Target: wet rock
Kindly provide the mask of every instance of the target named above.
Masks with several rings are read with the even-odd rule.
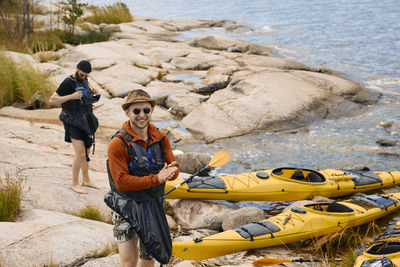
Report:
[[[244,25],[237,24],[233,24],[225,27],[226,31],[231,32],[238,34],[242,34],[244,33],[253,31],[253,29],[251,27]]]
[[[394,123],[392,122],[381,121],[378,125],[378,127],[384,128],[388,128],[392,127]]]
[[[393,157],[400,158],[400,153],[389,152],[383,151],[379,151],[375,153],[378,155],[383,156]]]
[[[345,100],[340,96],[346,92],[355,94],[366,89],[355,83],[339,77],[320,73],[300,71],[291,71],[265,70],[254,73],[244,73],[233,80],[240,79],[240,81],[214,93],[208,101],[199,105],[182,120],[182,124],[189,130],[207,142],[212,142],[218,139],[246,134],[258,129],[279,130],[284,130],[302,127],[318,120],[322,120],[333,103],[339,103]]]
[[[351,97],[351,101],[355,103],[358,103],[364,105],[368,105],[377,104],[382,95],[382,92],[374,91],[375,90],[371,90],[369,91],[362,91]]]
[[[377,127],[382,128],[387,132],[393,136],[399,136],[400,134],[400,123],[399,123],[396,121],[388,121],[390,122],[385,121],[381,121],[378,125]]]
[[[400,142],[397,140],[393,140],[379,139],[381,140],[377,140],[376,143],[377,144],[380,146],[384,147],[388,147],[399,146],[400,144]]]
[[[225,216],[222,222],[222,228],[224,231],[237,228],[243,226],[252,222],[256,222],[265,219],[265,214],[263,210],[259,208],[255,207],[245,207],[231,212]]]

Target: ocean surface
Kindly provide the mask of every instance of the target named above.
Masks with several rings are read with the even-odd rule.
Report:
[[[137,0],[125,1],[133,15],[172,19],[227,19],[248,26],[249,30],[242,32],[230,33],[221,28],[209,29],[200,29],[183,33],[176,38],[181,40],[214,34],[223,34],[276,49],[277,55],[315,67],[329,68],[372,89],[382,92],[384,96],[379,104],[371,106],[367,112],[359,116],[321,122],[311,125],[308,132],[301,132],[294,134],[272,133],[261,131],[248,135],[221,141],[208,145],[186,146],[187,150],[205,152],[212,154],[219,149],[224,149],[231,153],[232,159],[228,164],[215,170],[215,173],[231,173],[285,166],[313,168],[346,168],[354,166],[367,166],[374,170],[400,170],[400,146],[388,147],[380,147],[375,142],[380,139],[400,141],[398,135],[389,133],[377,125],[381,122],[400,123],[400,3],[395,0],[288,0],[284,1],[258,0],[245,1],[241,0],[151,0]],[[265,203],[267,211],[277,210],[281,204]],[[94,4],[109,4],[114,1],[101,0],[88,2]]]

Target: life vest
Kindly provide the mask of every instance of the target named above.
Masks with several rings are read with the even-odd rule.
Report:
[[[158,261],[163,264],[167,264],[172,254],[172,243],[168,225],[163,207],[163,200],[165,183],[148,189],[139,191],[122,191],[118,190],[113,180],[107,159],[107,171],[111,190],[105,195],[104,200],[109,207],[129,222],[143,243],[146,247],[146,251]],[[125,129],[120,129],[112,138],[120,138],[124,143],[129,155],[130,160],[128,164],[129,173],[137,177],[141,177],[153,174],[157,174],[163,167],[165,162],[164,155],[161,144],[161,140],[153,143],[149,146],[147,152],[138,142],[131,142],[133,137],[127,133]],[[120,132],[124,137],[119,134]]]
[[[82,91],[83,96],[82,97],[79,105],[73,105],[68,108],[67,106],[63,106],[59,118],[64,123],[71,125],[80,129],[84,131],[88,136],[87,141],[86,148],[89,148],[93,145],[92,153],[94,154],[95,146],[95,138],[94,134],[98,127],[98,121],[97,117],[93,113],[93,103],[99,101],[100,95],[92,96],[90,90],[88,83],[86,79],[80,82],[71,76],[68,76],[67,79],[72,81],[74,85],[75,91]],[[90,161],[88,156],[86,150],[86,160]]]
[[[88,108],[88,112],[92,112],[92,104],[98,101],[100,97],[100,95],[94,96],[92,96],[90,87],[89,86],[87,79],[85,79],[81,82],[77,80],[72,76],[68,76],[67,79],[71,80],[74,84],[74,87],[76,91],[81,91],[82,93],[81,104]]]

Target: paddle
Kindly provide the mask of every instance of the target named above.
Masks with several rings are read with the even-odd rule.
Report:
[[[321,262],[321,260],[319,259],[304,259],[300,258],[296,259],[276,259],[265,258],[254,261],[253,264],[255,266],[271,266],[283,263],[292,262],[301,262],[299,263],[308,262]],[[340,261],[342,259],[333,259],[336,261]]]
[[[185,183],[190,182],[195,176],[208,169],[221,166],[225,164],[230,160],[230,156],[229,153],[223,150],[221,150],[214,154],[214,155],[211,159],[208,165],[204,167],[197,172],[193,174],[177,185],[168,191],[166,192],[164,197]]]

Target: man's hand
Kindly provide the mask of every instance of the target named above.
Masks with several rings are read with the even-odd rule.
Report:
[[[178,171],[177,165],[178,164],[173,162],[168,165],[165,163],[163,168],[158,174],[158,176],[160,184],[164,183],[169,180],[173,178],[176,172],[177,171]],[[172,165],[170,164],[175,163]]]
[[[74,92],[74,93],[70,95],[71,100],[77,99],[81,99],[82,97],[82,91],[78,91]]]
[[[168,163],[168,167],[171,167],[178,166],[178,165],[177,161],[175,161],[171,162],[169,165]]]
[[[99,95],[99,91],[97,89],[93,88],[92,89],[92,95]]]

